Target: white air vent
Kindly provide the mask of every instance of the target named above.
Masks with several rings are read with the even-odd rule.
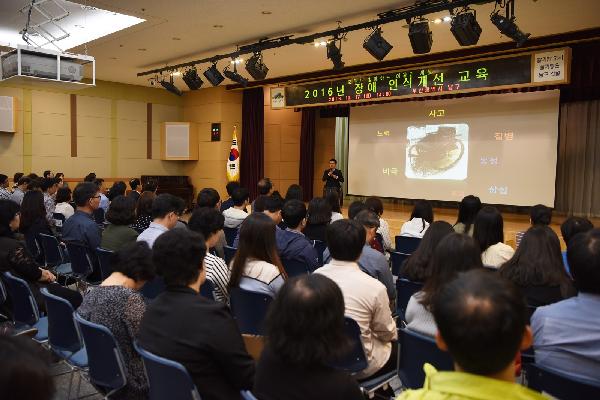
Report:
[[[12,97],[0,96],[0,132],[16,132],[15,115],[15,99]]]

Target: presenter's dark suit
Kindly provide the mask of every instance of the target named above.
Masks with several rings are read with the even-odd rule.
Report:
[[[331,174],[337,176],[337,179],[329,175],[330,169],[326,169],[323,173],[322,181],[324,181],[325,185],[323,191],[323,197],[326,197],[329,192],[333,191],[337,192],[340,200],[340,205],[343,205],[343,195],[341,185],[344,181],[343,173],[338,169],[334,169]]]

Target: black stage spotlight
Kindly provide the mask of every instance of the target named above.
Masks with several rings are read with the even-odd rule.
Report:
[[[333,69],[336,70],[340,70],[344,68],[344,62],[342,61],[341,46],[341,40],[336,38],[329,41],[326,46],[327,50],[327,58],[331,60],[334,66]],[[336,45],[336,41],[340,40],[340,45],[338,48]]]
[[[409,37],[414,54],[424,54],[430,52],[433,40],[432,37],[432,32],[430,31],[429,24],[428,20],[421,18],[416,20],[409,23]]]
[[[380,27],[376,27],[372,33],[367,37],[363,43],[363,48],[369,52],[373,57],[380,61],[382,61],[391,50],[394,47],[382,37],[382,32]]]
[[[203,74],[206,78],[213,86],[217,86],[225,79],[222,74],[221,74],[217,68],[216,63],[213,63]]]
[[[191,90],[196,90],[202,87],[203,83],[204,83],[199,76],[195,67],[193,67],[189,69],[184,73],[182,78],[183,80]]]
[[[499,10],[492,13],[490,18],[492,23],[498,28],[501,33],[507,36],[516,42],[518,47],[523,45],[530,35],[530,33],[525,33],[521,31],[515,23],[515,19],[514,15],[510,17],[501,16]]]
[[[170,75],[170,80],[168,81],[163,80],[165,79],[161,79],[160,84],[168,91],[176,95],[181,96],[182,96],[183,92],[178,88],[174,85],[173,76],[174,75]]]
[[[234,63],[234,70],[230,71],[228,66],[223,70],[223,74],[229,79],[243,86],[244,87],[246,87],[248,83],[248,80],[237,72],[237,65],[238,64]]]
[[[462,46],[468,46],[477,44],[481,34],[482,30],[476,19],[476,13],[475,10],[465,9],[453,17],[451,23],[451,27],[450,29],[457,41]]]
[[[267,66],[263,62],[263,57],[261,52],[256,52],[246,63],[246,69],[249,74],[256,80],[263,80],[267,75],[269,70]]]

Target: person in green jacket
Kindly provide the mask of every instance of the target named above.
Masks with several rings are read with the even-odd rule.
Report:
[[[135,221],[135,202],[130,198],[121,195],[116,197],[111,202],[105,219],[110,223],[104,230],[102,234],[101,247],[115,252],[119,250],[128,243],[135,242],[138,236],[137,232],[129,226]]]
[[[462,274],[456,279],[444,287],[434,301],[432,310],[438,329],[436,343],[441,350],[449,352],[453,357],[455,371],[437,372],[433,366],[425,364],[424,369],[426,378],[422,389],[405,391],[396,399],[401,400],[528,400],[548,399],[539,393],[515,383],[515,359],[519,351],[530,347],[532,343],[532,333],[527,323],[526,302],[515,285],[493,273],[482,269],[476,269]]]

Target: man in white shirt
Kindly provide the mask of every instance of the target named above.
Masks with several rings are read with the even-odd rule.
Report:
[[[182,214],[185,206],[183,200],[170,194],[162,194],[157,196],[152,205],[152,213],[153,221],[147,229],[145,230],[138,236],[137,241],[145,241],[151,249],[152,248],[156,239],[165,232],[176,227],[179,216]]]
[[[327,229],[327,241],[332,259],[329,263],[314,272],[324,275],[336,282],[342,291],[345,304],[345,315],[355,320],[361,329],[361,338],[369,366],[355,376],[359,379],[370,377],[377,373],[384,373],[396,369],[397,345],[397,328],[391,314],[386,288],[381,282],[362,271],[357,262],[361,255],[366,238],[366,232],[363,226],[355,221],[343,219],[331,223]]]
[[[245,210],[248,204],[249,197],[248,190],[242,187],[235,189],[232,195],[234,206],[228,209],[223,212],[223,216],[225,217],[224,226],[228,228],[238,228],[246,217],[249,216]]]

